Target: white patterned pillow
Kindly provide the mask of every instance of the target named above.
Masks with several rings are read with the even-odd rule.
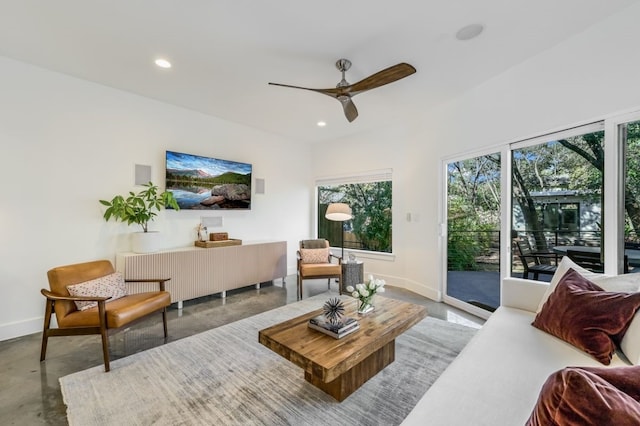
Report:
[[[320,249],[300,249],[302,263],[308,264],[327,263],[329,255],[329,248],[324,248]]]
[[[107,302],[126,296],[126,289],[123,277],[119,271],[115,273],[102,277],[81,283],[67,286],[67,290],[71,296],[100,297],[111,297]],[[97,306],[97,302],[87,301],[75,301],[77,308],[82,311]]]

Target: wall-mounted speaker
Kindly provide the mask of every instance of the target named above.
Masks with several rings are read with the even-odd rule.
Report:
[[[149,183],[151,180],[151,166],[135,164],[135,185],[141,185]]]
[[[256,178],[255,181],[255,193],[258,194],[265,194],[265,180],[261,178]]]

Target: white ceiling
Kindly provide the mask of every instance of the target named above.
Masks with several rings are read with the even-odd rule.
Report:
[[[285,136],[295,140],[315,142],[371,130],[442,103],[578,33],[639,0],[335,0],[311,1],[297,0],[54,0],[0,0],[0,54],[8,57]],[[361,115],[352,123],[348,123],[337,100],[316,93],[267,85],[274,82],[317,88],[334,87],[341,77],[334,64],[342,56],[354,62],[346,78],[352,83],[398,62],[408,62],[417,68],[417,74],[353,98]],[[454,35],[464,25],[482,23],[486,30],[477,38],[462,43]],[[161,55],[174,63],[170,70],[158,69],[152,62]],[[327,122],[325,129],[315,126],[319,119]]]

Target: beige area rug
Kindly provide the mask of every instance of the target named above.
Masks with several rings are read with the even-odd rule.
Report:
[[[102,365],[63,377],[60,381],[70,425],[373,425],[393,425],[401,423],[424,393],[461,350],[475,333],[474,329],[428,317],[396,339],[396,360],[340,403],[305,381],[303,370],[258,343],[258,330],[321,307],[326,300],[325,295],[311,298],[232,323],[183,339],[111,362],[111,372],[105,374]]]

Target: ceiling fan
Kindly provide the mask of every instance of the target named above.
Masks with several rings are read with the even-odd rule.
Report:
[[[389,67],[353,84],[348,83],[345,78],[345,73],[352,65],[351,61],[344,59],[339,59],[336,63],[336,67],[342,74],[342,79],[336,86],[336,88],[322,89],[315,89],[276,83],[268,83],[271,85],[308,90],[327,95],[336,99],[342,104],[345,115],[349,122],[354,121],[358,116],[358,112],[356,107],[351,98],[358,94],[396,81],[406,77],[416,72],[414,67],[406,63],[402,63]]]

